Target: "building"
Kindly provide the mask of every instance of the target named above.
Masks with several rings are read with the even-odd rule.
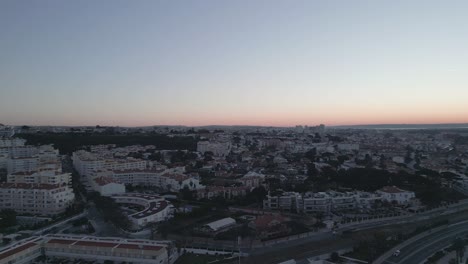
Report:
[[[197,198],[200,199],[212,199],[217,197],[221,197],[225,199],[232,199],[236,197],[242,197],[244,196],[250,191],[251,187],[243,186],[238,186],[240,187],[234,186],[229,187],[219,186],[207,186],[206,188],[197,190]]]
[[[236,225],[236,220],[232,218],[228,217],[229,218],[225,218],[212,222],[211,222],[202,226],[202,228],[205,232],[209,232],[214,233],[228,229],[233,226]]]
[[[372,193],[356,191],[357,192],[343,192],[330,191],[326,192],[308,192],[302,195],[294,192],[287,192],[277,195],[267,195],[266,199],[262,202],[265,209],[277,210],[301,213],[302,212],[307,214],[314,213],[319,213],[328,214],[334,211],[359,210],[370,209],[375,202],[384,200],[384,196],[379,193]]]
[[[206,152],[212,152],[214,156],[220,157],[224,157],[228,155],[230,152],[232,147],[230,142],[217,142],[203,141],[199,141],[197,144],[197,151],[203,154]]]
[[[43,256],[54,259],[81,260],[96,261],[101,263],[107,260],[117,263],[152,264],[171,264],[175,262],[179,256],[176,247],[169,241],[159,241],[139,239],[126,239],[110,237],[101,237],[70,235],[48,235],[46,236],[28,238],[0,249],[0,263],[6,263],[23,264],[30,263],[40,256]]]
[[[73,164],[78,173],[82,176],[89,176],[98,171],[108,170],[113,171],[138,170],[145,170],[148,166],[147,161],[133,158],[129,157],[125,158],[116,159],[104,156],[94,153],[81,150],[73,153],[72,158]]]
[[[36,237],[28,238],[20,241],[16,243],[5,247],[0,249],[0,263],[6,263],[23,264],[30,263],[37,258],[42,255],[43,249],[43,239]]]
[[[285,192],[279,195],[267,195],[266,199],[263,202],[263,207],[266,209],[285,211],[296,212],[302,212],[303,208],[303,204],[302,197],[299,193],[291,192]]]
[[[43,171],[28,171],[12,173],[7,175],[7,183],[20,183],[41,184],[67,184],[67,185],[71,183],[71,177],[72,177],[70,173],[58,173],[54,170],[47,170]]]
[[[146,169],[147,170],[126,170],[104,171],[99,171],[93,174],[97,176],[106,176],[111,177],[115,180],[123,184],[147,186],[153,186],[165,191],[172,191],[177,192],[184,188],[187,188],[191,190],[205,189],[205,186],[201,185],[198,178],[189,176],[185,174],[173,172],[173,170],[155,169],[150,170]]]
[[[399,204],[406,204],[410,202],[411,200],[415,198],[415,193],[410,191],[402,190],[395,186],[386,186],[376,192],[380,194],[381,194],[383,198],[383,200],[385,200],[389,202],[395,202]]]
[[[132,193],[126,194],[120,194],[111,196],[115,201],[117,203],[126,206],[130,205],[134,205],[138,206],[143,209],[139,211],[130,215],[129,216],[134,228],[140,228],[145,226],[150,223],[155,223],[168,220],[173,217],[174,212],[174,208],[172,204],[168,201],[161,197],[156,195],[151,195]]]
[[[98,192],[103,196],[110,196],[116,194],[124,194],[126,191],[125,185],[114,180],[114,179],[110,177],[100,176],[102,177],[97,177],[92,179],[91,182],[91,187],[92,187],[94,191]]]
[[[0,136],[0,148],[10,147],[14,147],[23,146],[25,145],[26,141],[25,139],[15,138],[1,138]]]
[[[0,209],[12,209],[21,214],[25,214],[25,213],[37,215],[51,216],[63,213],[73,202],[75,197],[72,189],[67,184],[42,184],[20,183],[0,183]]]
[[[15,132],[14,128],[10,126],[5,126],[0,124],[0,138],[9,138],[14,136]]]
[[[8,159],[7,162],[7,170],[8,174],[11,174],[19,172],[29,172],[36,171],[38,170],[39,162],[39,157],[35,156],[31,157],[13,157]]]
[[[468,177],[464,176],[463,176],[453,182],[452,185],[451,185],[453,189],[465,195],[468,195]]]
[[[238,182],[242,183],[243,186],[254,188],[259,187],[262,182],[263,182],[263,178],[258,176],[245,176],[237,180]]]

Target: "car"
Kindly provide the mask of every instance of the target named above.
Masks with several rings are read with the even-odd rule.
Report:
[[[401,253],[400,250],[396,250],[393,254],[393,256],[394,256],[398,257],[400,254]]]

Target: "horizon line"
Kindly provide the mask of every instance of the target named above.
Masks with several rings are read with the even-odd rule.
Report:
[[[431,126],[438,125],[436,126],[449,125],[468,125],[468,122],[462,122],[458,123],[387,123],[365,124],[350,124],[328,125],[324,124],[312,125],[299,124],[290,126],[258,125],[240,125],[236,124],[230,125],[218,125],[214,124],[206,125],[199,125],[193,126],[189,125],[177,124],[170,125],[166,124],[154,125],[132,126],[108,125],[44,125],[30,125],[26,124],[18,125],[14,125],[2,124],[8,126],[19,127],[23,126],[34,127],[94,127],[98,126],[103,127],[113,127],[132,128],[155,127],[185,127],[189,128],[206,127],[262,127],[285,128],[293,128],[296,126],[303,126],[314,127],[322,125],[325,125],[325,127],[347,127],[370,126]]]

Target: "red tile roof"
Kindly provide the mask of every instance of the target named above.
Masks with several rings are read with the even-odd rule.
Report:
[[[113,179],[114,178],[102,176],[100,177],[94,179],[94,180],[98,185],[102,186],[113,183],[117,183],[118,185],[118,182]]]
[[[63,244],[68,245],[72,244],[76,242],[75,240],[71,240],[57,239],[52,239],[47,242],[49,244]]]
[[[4,259],[20,252],[24,250],[28,249],[37,245],[36,243],[28,243],[14,248],[8,249],[3,252],[0,253],[0,260]]]
[[[85,241],[79,241],[74,244],[75,245],[81,246],[94,247],[114,247],[120,244],[118,243],[101,242]]]

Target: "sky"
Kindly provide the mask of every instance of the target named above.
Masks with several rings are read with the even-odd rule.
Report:
[[[121,1],[117,0],[43,1],[3,0],[0,4],[0,123],[15,125],[95,125],[132,126],[161,125],[263,125],[267,126],[376,124],[393,123],[468,123],[468,1],[395,0],[391,1],[300,0],[223,0],[175,1],[153,0]]]

